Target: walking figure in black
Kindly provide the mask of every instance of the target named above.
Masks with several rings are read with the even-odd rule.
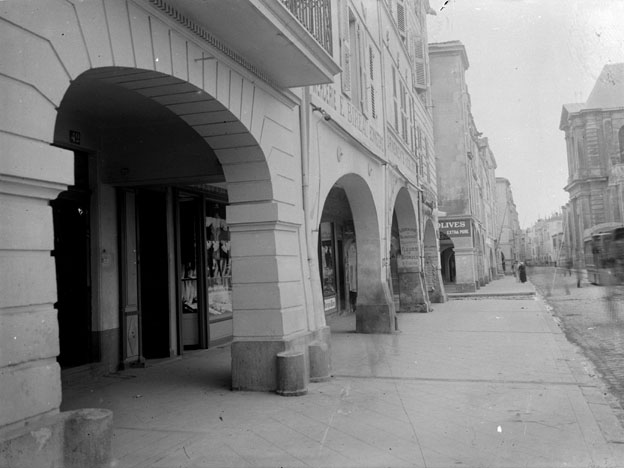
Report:
[[[524,263],[523,262],[519,262],[521,263],[518,266],[518,272],[520,280],[523,283],[525,283],[527,279],[526,272],[526,267]]]

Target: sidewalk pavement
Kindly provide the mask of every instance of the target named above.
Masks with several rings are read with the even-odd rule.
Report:
[[[529,281],[522,283],[512,275],[509,275],[493,281],[474,292],[466,292],[460,293],[454,292],[450,292],[446,295],[451,299],[483,297],[506,297],[511,296],[515,297],[530,296],[535,295],[536,291],[534,285]]]
[[[399,333],[390,335],[354,334],[354,316],[337,317],[332,323],[332,356],[334,377],[327,383],[310,383],[307,396],[283,397],[270,393],[229,391],[229,346],[189,353],[180,358],[65,387],[63,409],[102,407],[114,410],[114,467],[298,467],[545,467],[624,467],[624,432],[605,397],[603,386],[585,359],[567,341],[543,302],[535,296],[497,298],[481,296],[480,300],[455,300],[435,305],[432,314],[399,314]],[[500,279],[480,290],[501,288],[521,292],[525,285]]]

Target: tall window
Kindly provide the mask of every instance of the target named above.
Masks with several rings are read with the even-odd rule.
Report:
[[[431,175],[432,177],[429,157],[430,159],[429,150],[429,144],[427,139],[425,136],[424,141],[425,152],[424,156],[427,172],[426,177],[427,175],[427,181],[431,183]]]
[[[375,58],[372,47],[369,47],[366,30],[358,20],[355,13],[348,6],[348,0],[342,0],[341,5],[341,62],[343,70],[342,75],[342,92],[351,99],[352,104],[365,115],[368,116],[369,110],[377,116],[374,108],[375,90],[368,82],[373,80]]]
[[[351,97],[354,104],[360,102],[360,57],[358,52],[359,36],[359,28],[351,11],[349,11],[349,40],[351,47],[350,74],[352,82],[351,85]]]
[[[620,163],[624,163],[624,126],[623,126],[619,129],[618,133],[619,147],[619,157]]]
[[[401,135],[403,139],[406,143],[409,143],[408,134],[407,94],[406,88],[402,80],[399,79],[400,102],[401,118]]]
[[[399,114],[398,107],[399,109],[398,102],[397,81],[397,77],[396,68],[392,67],[392,80],[393,102],[393,107],[394,119],[393,123],[396,130],[399,131],[399,122],[398,118]]]

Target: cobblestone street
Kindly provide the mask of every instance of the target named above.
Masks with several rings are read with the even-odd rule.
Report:
[[[528,270],[529,279],[553,309],[553,313],[560,321],[567,338],[581,348],[585,356],[589,359],[615,399],[611,404],[617,408],[620,421],[624,423],[624,414],[621,409],[624,405],[624,291],[623,287],[611,288],[597,286],[587,282],[585,277],[581,282],[581,288],[577,288],[577,280],[575,272],[570,275],[565,269],[550,267],[533,267]]]

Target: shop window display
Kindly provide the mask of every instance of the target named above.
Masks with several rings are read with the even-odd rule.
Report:
[[[225,205],[213,205],[212,216],[206,216],[205,224],[206,238],[206,281],[208,292],[208,312],[211,320],[218,317],[222,318],[232,314],[232,283],[230,249],[230,232],[224,217]],[[210,212],[207,205],[206,213]]]
[[[180,299],[182,314],[182,344],[187,349],[208,347],[214,343],[223,342],[231,337],[232,301],[232,286],[230,232],[225,217],[227,204],[208,199],[206,195],[179,193],[179,241],[180,263]]]
[[[320,244],[319,249],[321,277],[324,301],[324,307],[326,313],[335,311],[337,304],[336,300],[337,292],[335,252],[335,248],[333,227],[333,223],[321,223],[320,228]]]

